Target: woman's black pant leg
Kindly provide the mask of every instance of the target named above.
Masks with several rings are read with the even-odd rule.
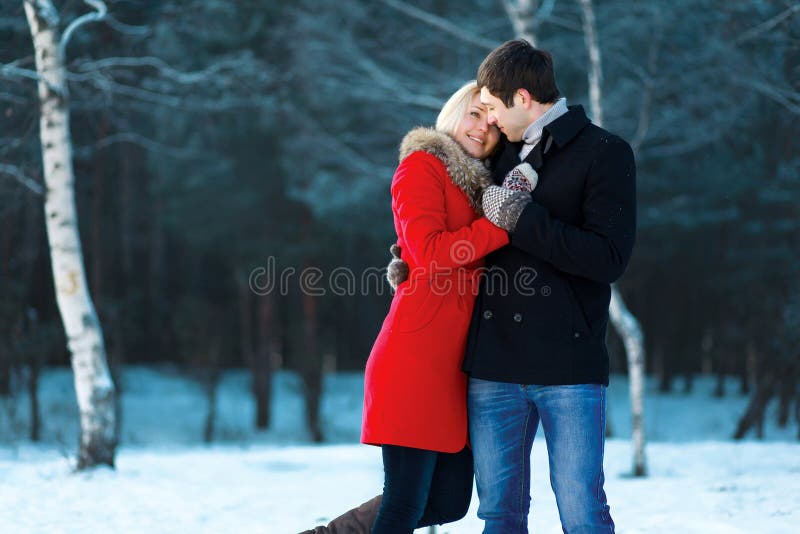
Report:
[[[465,516],[468,509],[472,493],[473,467],[471,450],[465,448],[462,452],[451,454],[384,444],[382,448],[385,476],[383,499],[371,534],[411,534],[415,528],[455,521]]]
[[[452,522],[460,520],[467,514],[472,496],[474,472],[473,467],[473,458],[471,449],[467,448],[458,453],[438,453],[437,461],[429,492],[428,501],[425,511],[417,526],[421,527]]]

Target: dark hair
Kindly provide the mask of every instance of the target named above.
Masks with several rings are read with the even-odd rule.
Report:
[[[486,57],[479,67],[477,75],[477,83],[479,87],[486,87],[490,93],[501,100],[508,107],[512,107],[514,94],[520,88],[527,90],[538,103],[555,103],[560,95],[556,85],[552,57],[548,52],[536,48],[522,38],[506,42],[495,49]]]

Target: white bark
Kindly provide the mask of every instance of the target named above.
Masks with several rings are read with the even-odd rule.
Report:
[[[629,375],[629,385],[632,416],[632,438],[634,450],[633,469],[634,476],[644,476],[646,472],[645,458],[644,409],[644,350],[642,329],[636,319],[627,308],[616,287],[612,284],[612,292],[609,310],[611,323],[623,341],[627,355]],[[579,0],[582,10],[585,42],[590,63],[588,76],[591,114],[595,123],[601,127],[603,122],[603,111],[601,95],[602,68],[600,49],[596,31],[596,24],[591,0]]]
[[[535,47],[537,46],[536,37],[536,30],[537,24],[536,17],[538,9],[538,0],[517,0],[516,2],[509,0],[503,0],[503,4],[506,12],[511,22],[516,36],[526,40]]]
[[[646,476],[646,471],[644,417],[644,401],[645,373],[644,342],[642,330],[638,322],[625,305],[618,291],[612,286],[611,300],[609,310],[611,323],[623,341],[627,355],[632,424],[633,466],[633,476]]]
[[[592,121],[599,126],[603,126],[603,108],[601,102],[601,89],[602,77],[600,47],[599,46],[596,31],[596,23],[591,0],[579,0],[582,8],[582,15],[584,39],[589,60],[589,71],[588,75],[589,83],[589,93],[590,107],[592,114]]]
[[[81,433],[78,460],[79,469],[101,464],[113,465],[116,444],[115,427],[114,386],[108,369],[102,331],[86,282],[74,195],[74,182],[69,125],[68,96],[63,59],[59,52],[58,15],[50,0],[24,0],[24,6],[34,44],[36,65],[39,75],[38,88],[40,103],[40,132],[46,190],[44,195],[46,224],[56,296],[70,351],[80,418]]]

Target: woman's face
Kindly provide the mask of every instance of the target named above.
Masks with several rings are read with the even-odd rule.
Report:
[[[454,136],[456,141],[472,156],[481,159],[487,158],[494,150],[500,140],[500,133],[497,127],[488,123],[488,115],[485,107],[480,101],[480,93],[474,93],[466,112],[459,125]]]

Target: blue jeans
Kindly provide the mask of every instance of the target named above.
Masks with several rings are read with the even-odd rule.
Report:
[[[467,448],[457,453],[447,453],[390,445],[381,445],[385,475],[383,498],[371,534],[411,534],[415,528],[456,521],[464,517],[468,510],[472,494],[473,460],[471,451]]]
[[[605,386],[594,384],[548,386],[513,384],[470,378],[468,392],[469,424],[479,502],[478,516],[485,521],[484,534],[526,534],[530,506],[531,450],[538,425],[541,420],[548,451],[551,486],[555,495],[563,531],[568,534],[613,533],[614,527],[603,487],[604,482],[603,465],[605,418]]]

